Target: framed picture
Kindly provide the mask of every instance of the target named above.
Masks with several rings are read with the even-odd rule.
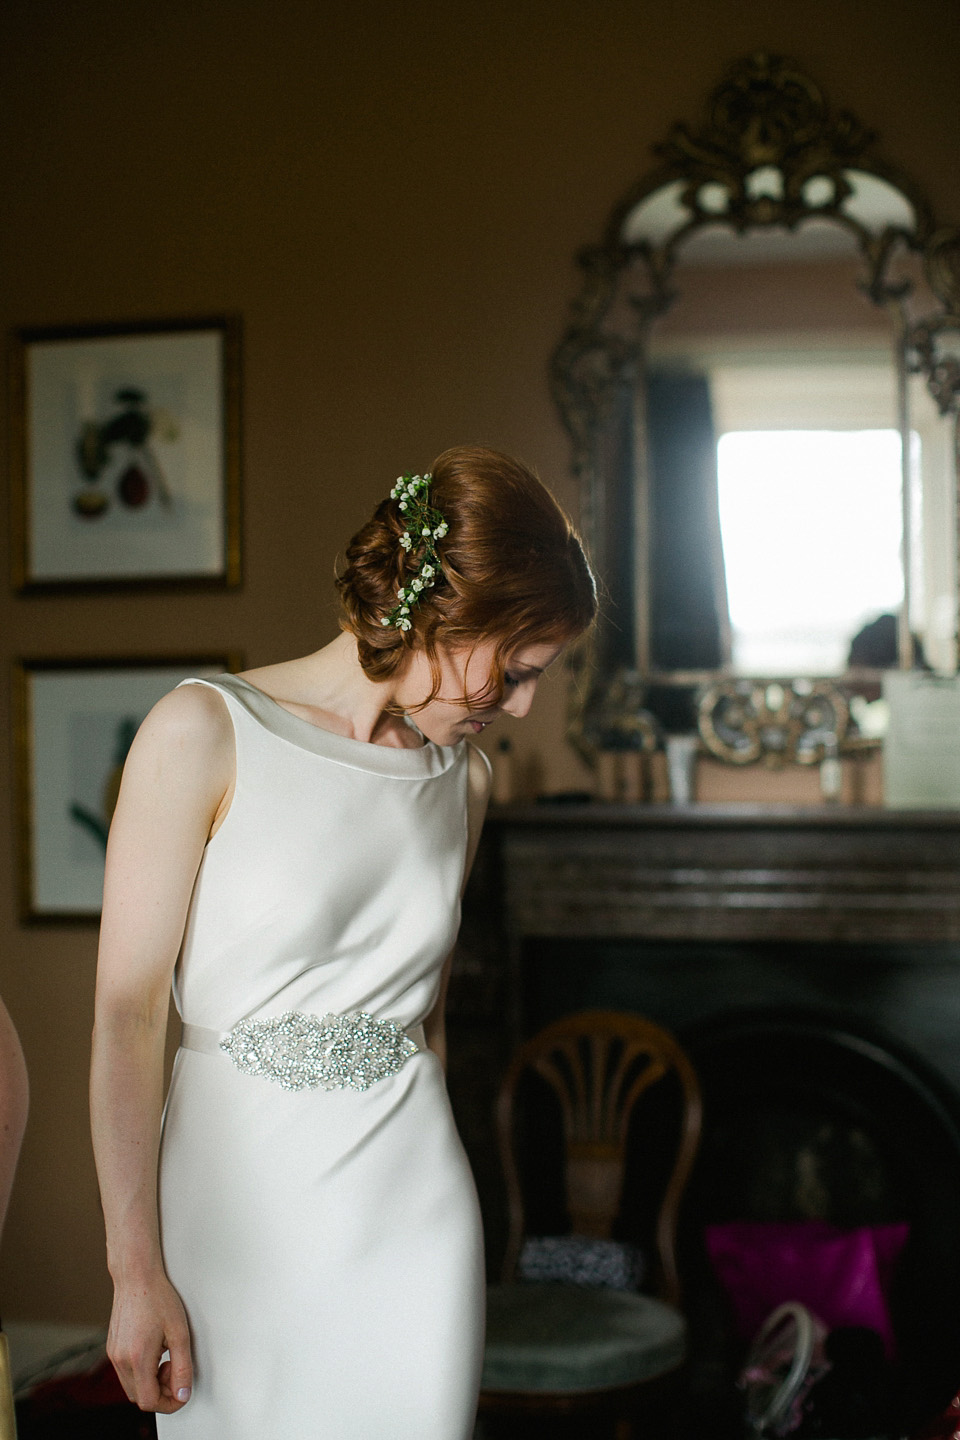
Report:
[[[240,578],[240,325],[237,319],[217,319],[16,331],[13,340],[11,400],[13,557],[14,583],[21,590],[195,583],[219,586],[237,585]]]
[[[23,661],[16,665],[18,814],[20,838],[20,907],[23,920],[95,920],[100,913],[107,832],[117,797],[124,760],[138,726],[157,700],[189,676],[204,677],[243,667],[237,656],[71,661]]]

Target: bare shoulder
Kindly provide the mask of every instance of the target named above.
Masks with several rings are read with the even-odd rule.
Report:
[[[198,774],[223,788],[229,781],[234,759],[233,727],[224,699],[212,687],[201,685],[185,685],[170,692],[155,704],[142,723],[133,742],[125,767],[125,776],[142,775],[146,778],[173,771],[185,781],[195,782]]]
[[[138,734],[160,741],[215,746],[232,737],[232,724],[224,698],[210,686],[197,684],[182,685],[171,691],[155,704],[142,723]]]
[[[492,783],[492,766],[489,757],[477,746],[467,740],[468,762],[468,785],[470,802],[485,806],[489,800]]]

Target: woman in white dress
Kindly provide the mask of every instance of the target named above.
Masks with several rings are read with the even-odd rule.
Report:
[[[115,1296],[107,1348],[127,1393],[168,1435],[201,1440],[467,1440],[473,1423],[484,1335],[481,1231],[473,1181],[450,1114],[444,1081],[443,1002],[462,893],[487,803],[489,765],[468,739],[502,714],[525,716],[542,672],[594,618],[595,588],[577,536],[549,494],[522,465],[488,449],[448,450],[425,476],[404,476],[347,548],[341,576],[342,634],[314,655],[237,675],[184,683],[153,708],[130,750],[108,847],[91,1080],[94,1138]],[[162,1119],[163,1042],[171,976],[184,1031]]]

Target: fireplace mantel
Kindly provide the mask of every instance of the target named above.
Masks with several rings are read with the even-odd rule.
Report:
[[[590,803],[570,805],[512,805],[492,808],[484,838],[495,851],[502,880],[503,920],[510,942],[529,936],[714,941],[816,941],[850,943],[960,941],[960,811],[893,811],[864,807],[806,807],[731,805],[662,806]]]

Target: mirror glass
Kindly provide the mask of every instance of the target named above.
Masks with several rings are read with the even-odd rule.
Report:
[[[885,275],[903,294],[880,305],[869,297],[862,234],[831,217],[810,217],[792,230],[775,225],[738,232],[722,218],[730,197],[724,185],[709,181],[697,191],[697,204],[718,221],[689,228],[686,182],[676,180],[646,197],[625,217],[621,238],[645,255],[665,255],[670,301],[646,330],[638,379],[636,604],[641,673],[656,676],[716,672],[769,676],[834,675],[897,664],[897,616],[908,594],[916,658],[945,673],[956,668],[955,486],[949,420],[940,416],[920,377],[903,377],[899,331],[909,313],[935,309],[918,260],[903,238],[892,243]],[[852,190],[840,209],[873,235],[914,226],[914,208],[902,193],[876,175],[846,171]],[[780,199],[784,182],[780,169],[767,165],[746,176],[747,194]],[[807,204],[834,203],[834,181],[814,175],[804,186]]]

